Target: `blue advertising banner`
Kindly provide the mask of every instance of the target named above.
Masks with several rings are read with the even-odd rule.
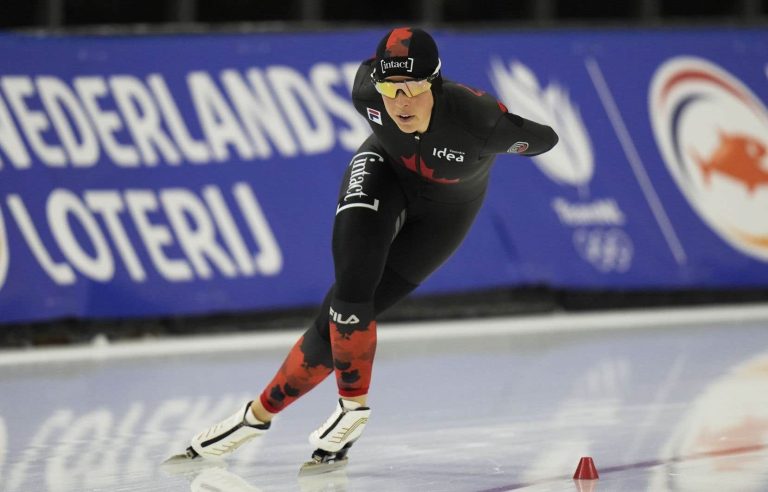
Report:
[[[369,55],[383,32],[366,30],[340,33],[292,33],[110,37],[0,36],[0,271],[0,323],[66,317],[115,317],[200,314],[317,304],[332,281],[330,235],[339,181],[355,148],[370,133],[366,120],[355,112],[348,95],[358,62]],[[514,113],[552,125],[561,137],[555,150],[532,159],[503,154],[496,161],[488,200],[465,244],[448,263],[422,286],[420,292],[459,291],[493,286],[543,284],[559,287],[617,288],[742,287],[768,285],[768,39],[765,29],[746,30],[493,32],[488,34],[435,32],[446,77],[495,94]]]

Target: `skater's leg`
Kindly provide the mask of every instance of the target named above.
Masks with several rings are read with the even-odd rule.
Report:
[[[219,457],[228,454],[247,441],[262,434],[267,430],[274,415],[318,384],[333,371],[330,342],[327,338],[327,314],[317,318],[291,349],[280,369],[258,399],[248,403],[233,415],[195,435],[186,453],[187,457]],[[323,312],[328,313],[330,293],[326,298],[326,306]],[[324,339],[321,330],[326,332]]]
[[[316,319],[300,340],[289,353],[279,371],[258,398],[251,404],[251,410],[257,419],[263,422],[269,422],[275,414],[308,392],[330,374],[333,361],[331,347],[328,315],[333,291],[333,287],[328,293]],[[386,268],[374,296],[374,314],[378,315],[408,295],[418,285],[410,283],[393,271]],[[365,395],[344,397],[362,404],[366,404]],[[326,367],[325,373],[317,368]],[[288,385],[288,395],[285,389]]]
[[[469,231],[484,200],[484,192],[468,201],[460,203],[442,203],[423,199],[409,208],[407,221],[391,245],[387,261],[387,267],[398,274],[402,279],[415,285],[420,284],[439,268],[457,250]]]
[[[384,274],[389,248],[398,228],[406,206],[406,197],[393,171],[379,155],[365,150],[353,158],[344,181],[350,186],[342,186],[334,225],[332,246],[336,281],[329,311],[329,332],[337,385],[341,397],[364,404],[369,387],[376,345],[375,294]]]
[[[322,382],[333,370],[333,362],[331,352],[331,346],[327,333],[327,314],[330,303],[330,292],[319,315],[314,322],[299,339],[289,352],[282,365],[253,406],[254,414],[264,416],[271,419],[272,414],[278,413]]]
[[[366,404],[376,346],[375,294],[384,276],[389,247],[401,224],[407,202],[406,197],[393,171],[380,155],[373,152],[364,151],[354,156],[345,178],[339,198],[333,234],[333,254],[336,280],[328,316],[328,327],[337,385],[340,397],[334,413],[322,426],[310,435],[310,443],[318,449],[315,454],[323,459],[334,459],[337,453],[347,449],[361,435],[371,411]]]
[[[243,444],[242,437],[255,437],[266,431],[274,414],[283,409],[311,389],[332,372],[332,359],[328,316],[330,300],[333,296],[333,288],[328,294],[317,318],[292,349],[278,372],[259,398],[234,415],[193,437],[192,455],[220,456],[236,448],[230,446]],[[374,302],[376,315],[381,313],[411,292],[416,287],[391,270],[386,268],[376,291]],[[320,428],[324,429],[336,421],[342,412],[355,411],[344,419],[354,419],[353,423],[366,422],[370,411],[365,406],[364,396],[348,398],[358,404],[341,400],[329,424]],[[236,439],[217,442],[211,440],[217,436],[226,435],[230,429],[239,428],[236,434],[232,434]],[[363,425],[355,425],[356,432],[355,439],[362,431]],[[204,452],[202,442],[207,444],[210,452]],[[317,445],[320,441],[313,441],[313,445]],[[312,377],[313,367],[316,377]],[[267,405],[273,412],[267,410]]]
[[[368,301],[355,303],[349,302],[336,298],[333,302],[332,315],[335,320],[329,322],[334,366],[338,390],[341,397],[365,405],[371,378],[371,373],[376,347],[376,322],[373,316],[373,301]]]
[[[376,343],[376,314],[389,307],[416,287],[385,266],[390,245],[405,217],[406,198],[394,174],[377,151],[374,139],[369,139],[352,159],[342,182],[333,233],[333,251],[336,283],[326,296],[319,314],[313,324],[291,350],[280,369],[253,406],[253,412],[262,420],[268,419],[320,383],[334,369],[340,396],[365,405]]]
[[[418,283],[413,283],[407,280],[388,266],[386,266],[381,281],[377,287],[374,299],[374,311],[376,316],[378,316],[386,311],[409,294],[418,287]]]

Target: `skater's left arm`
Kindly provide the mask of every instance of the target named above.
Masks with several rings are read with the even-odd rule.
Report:
[[[528,156],[535,156],[548,151],[557,144],[559,137],[551,127],[522,117],[513,113],[509,113],[503,105],[497,104],[501,113],[486,143],[482,154],[513,153]]]

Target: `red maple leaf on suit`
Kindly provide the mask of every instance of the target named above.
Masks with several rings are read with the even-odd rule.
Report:
[[[400,156],[405,167],[427,179],[434,182],[444,184],[454,184],[459,182],[459,179],[447,179],[434,177],[434,170],[426,166],[425,162],[420,156],[419,161],[419,168],[417,171],[416,162],[416,154],[409,157]]]

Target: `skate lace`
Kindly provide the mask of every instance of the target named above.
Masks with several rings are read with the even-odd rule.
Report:
[[[343,410],[342,412],[337,415],[335,413],[329,417],[323,425],[321,428],[326,429],[331,426],[338,420],[345,415],[349,411]]]
[[[206,434],[208,436],[212,436],[221,434],[241,424],[243,420],[239,418],[239,414],[236,414],[217,424],[210,428]]]
[[[341,410],[340,412],[334,411],[331,415],[320,428],[318,428],[315,432],[318,436],[322,436],[338,421],[347,413],[351,410],[346,409],[342,406],[340,406]]]

